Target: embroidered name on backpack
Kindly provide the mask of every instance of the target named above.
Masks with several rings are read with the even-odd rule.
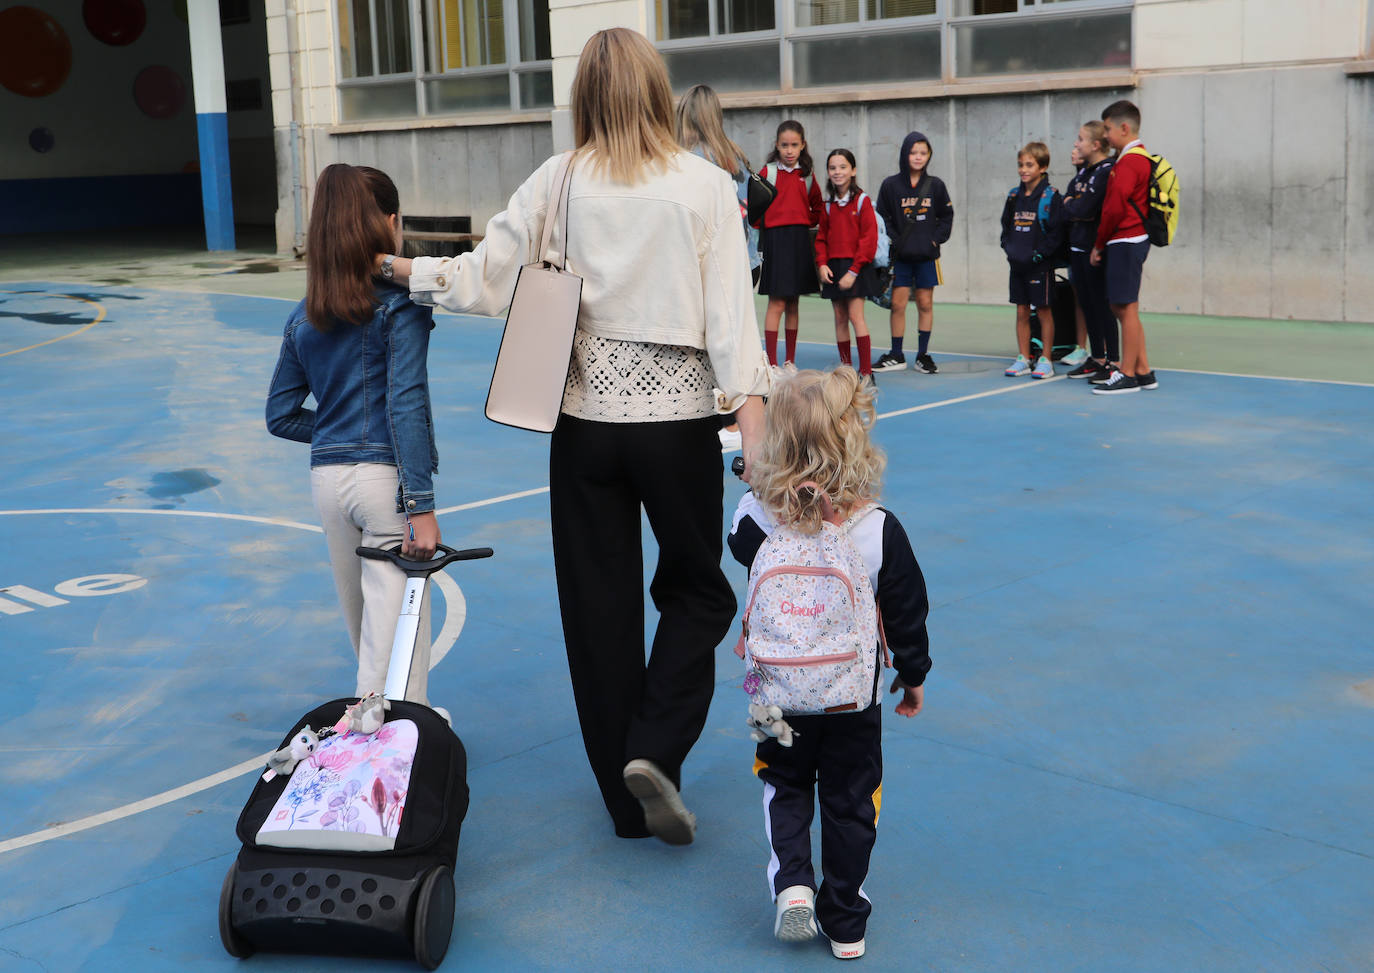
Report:
[[[809,608],[802,605],[796,605],[789,601],[783,601],[779,607],[779,611],[784,614],[798,615],[812,617],[818,616],[824,613],[826,606],[824,603],[817,604]]]

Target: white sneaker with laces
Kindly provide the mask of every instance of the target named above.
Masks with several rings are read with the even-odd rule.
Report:
[[[1054,366],[1051,359],[1041,356],[1031,374],[1034,379],[1042,379],[1054,377],[1055,373]]]
[[[1004,373],[1007,377],[1018,377],[1031,373],[1031,365],[1025,356],[1018,356],[1016,360],[1007,367]]]
[[[793,886],[785,889],[777,895],[774,935],[781,942],[804,942],[815,938],[817,931],[814,916],[814,891],[806,886]]]

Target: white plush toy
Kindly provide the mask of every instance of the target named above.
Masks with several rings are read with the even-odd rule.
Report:
[[[270,756],[268,760],[268,769],[263,775],[263,779],[269,781],[279,773],[289,776],[300,762],[310,756],[318,744],[318,735],[310,727],[303,727],[292,739],[289,744]]]
[[[390,710],[390,702],[385,697],[370,693],[346,709],[343,716],[334,728],[337,733],[353,732],[369,735],[377,732],[384,723],[386,711]]]
[[[788,747],[792,746],[795,732],[783,718],[783,713],[780,707],[773,705],[766,706],[756,703],[750,703],[747,724],[751,729],[751,738],[756,742],[761,742],[770,737],[776,738],[781,746]]]

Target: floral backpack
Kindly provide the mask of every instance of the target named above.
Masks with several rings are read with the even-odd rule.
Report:
[[[853,525],[877,507],[868,503],[839,524],[824,520],[818,533],[808,534],[784,525],[774,530],[760,547],[751,567],[746,607],[736,654],[744,659],[747,669],[744,686],[753,703],[779,707],[785,715],[829,714],[861,711],[878,700],[881,627],[875,598],[864,561],[849,533]]]

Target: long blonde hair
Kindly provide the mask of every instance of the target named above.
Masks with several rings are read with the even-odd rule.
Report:
[[[683,148],[690,150],[699,145],[704,146],[711,161],[731,175],[736,176],[741,165],[748,166],[748,160],[738,145],[725,134],[723,126],[723,113],[718,96],[709,85],[699,84],[689,89],[679,102],[676,114],[677,139]]]
[[[571,107],[577,156],[589,158],[593,169],[609,175],[612,180],[628,184],[638,182],[646,167],[664,167],[678,148],[674,135],[672,93],[663,59],[643,35],[623,27],[600,30],[590,38],[581,53],[571,91]]]
[[[876,419],[873,388],[863,385],[852,368],[842,366],[829,373],[805,369],[775,385],[767,403],[765,436],[751,473],[751,487],[761,503],[783,523],[807,533],[816,533],[825,517],[825,506],[818,491],[801,485],[812,481],[825,493],[835,511],[844,514],[857,505],[878,497],[887,457],[872,441],[870,431]]]

